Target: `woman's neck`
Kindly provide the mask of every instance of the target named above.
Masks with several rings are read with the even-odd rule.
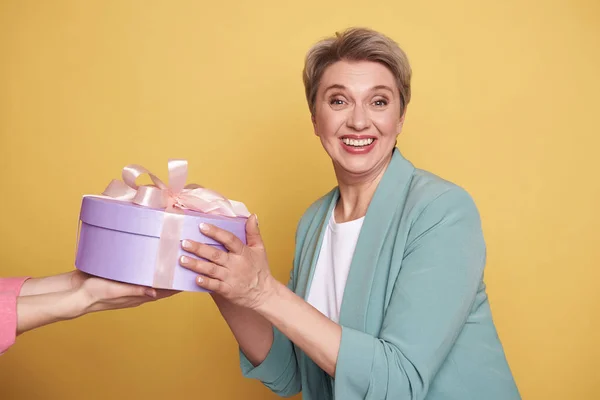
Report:
[[[374,170],[369,173],[362,176],[357,176],[349,174],[335,165],[335,170],[340,193],[340,197],[335,207],[334,212],[335,221],[339,223],[345,222],[357,219],[365,216],[366,212],[384,173],[391,160],[391,154],[390,157],[384,161]]]

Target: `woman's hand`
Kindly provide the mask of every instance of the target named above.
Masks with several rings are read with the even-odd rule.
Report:
[[[235,304],[252,309],[259,307],[271,293],[273,289],[273,279],[268,266],[267,256],[259,230],[256,214],[247,219],[246,228],[247,246],[232,233],[209,224],[202,224],[200,229],[203,234],[221,243],[228,251],[222,251],[210,245],[187,240],[182,241],[182,248],[202,259],[185,256],[181,257],[180,262],[182,266],[201,275],[196,279],[198,285],[222,297]]]
[[[104,304],[106,301],[122,303],[125,308],[134,299],[141,304],[145,302],[169,296],[177,292],[176,291],[164,290],[158,290],[140,286],[130,285],[92,276],[78,270],[74,270],[65,273],[39,278],[29,278],[22,286],[19,296],[31,296],[62,292],[68,292],[74,294],[82,289],[83,295],[78,297],[78,304],[87,307],[93,303],[96,304],[93,308],[101,308],[100,303]],[[87,301],[88,304],[82,305],[83,301]],[[84,311],[80,306],[80,312]],[[127,300],[123,299],[127,296]]]
[[[74,271],[71,280],[72,289],[80,294],[79,298],[83,307],[81,312],[86,313],[116,309],[136,307],[145,303],[170,296],[179,292],[174,290],[160,289],[128,284],[96,277],[84,273],[80,271]]]
[[[76,270],[62,275],[41,279],[51,279],[43,282],[37,287],[39,289],[43,287],[46,292],[41,294],[20,294],[17,298],[17,335],[22,333],[51,323],[73,319],[92,312],[135,307],[145,303],[169,296],[178,292],[164,289],[159,290],[142,286],[132,285],[91,276],[80,271]]]

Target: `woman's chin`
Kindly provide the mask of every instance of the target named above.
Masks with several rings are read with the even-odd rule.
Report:
[[[359,158],[358,157],[351,159],[344,159],[337,164],[341,167],[339,173],[347,174],[349,176],[362,176],[369,175],[375,171],[377,164],[369,157],[363,157]]]
[[[385,157],[377,151],[373,151],[366,154],[349,154],[342,151],[335,155],[335,157],[333,158],[337,176],[341,178],[345,176],[349,178],[364,177],[367,179],[372,176],[376,176],[380,174],[382,169],[387,164],[386,160],[389,161],[392,157]]]

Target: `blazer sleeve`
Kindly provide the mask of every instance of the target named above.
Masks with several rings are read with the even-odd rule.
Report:
[[[0,278],[0,355],[5,352],[15,343],[17,326],[17,298],[23,284],[29,277],[21,277],[19,278]]]
[[[335,399],[354,400],[362,399],[375,400],[421,400],[426,398],[430,383],[451,349],[463,327],[474,303],[485,265],[485,246],[478,211],[470,196],[461,188],[455,187],[446,191],[430,202],[416,219],[410,231],[404,249],[394,249],[403,251],[403,260],[378,337],[351,328],[343,327],[334,383]]]

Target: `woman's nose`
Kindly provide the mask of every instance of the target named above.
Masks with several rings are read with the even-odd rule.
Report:
[[[370,121],[368,113],[361,105],[355,105],[348,115],[347,126],[357,131],[361,131],[368,128],[370,125]]]

